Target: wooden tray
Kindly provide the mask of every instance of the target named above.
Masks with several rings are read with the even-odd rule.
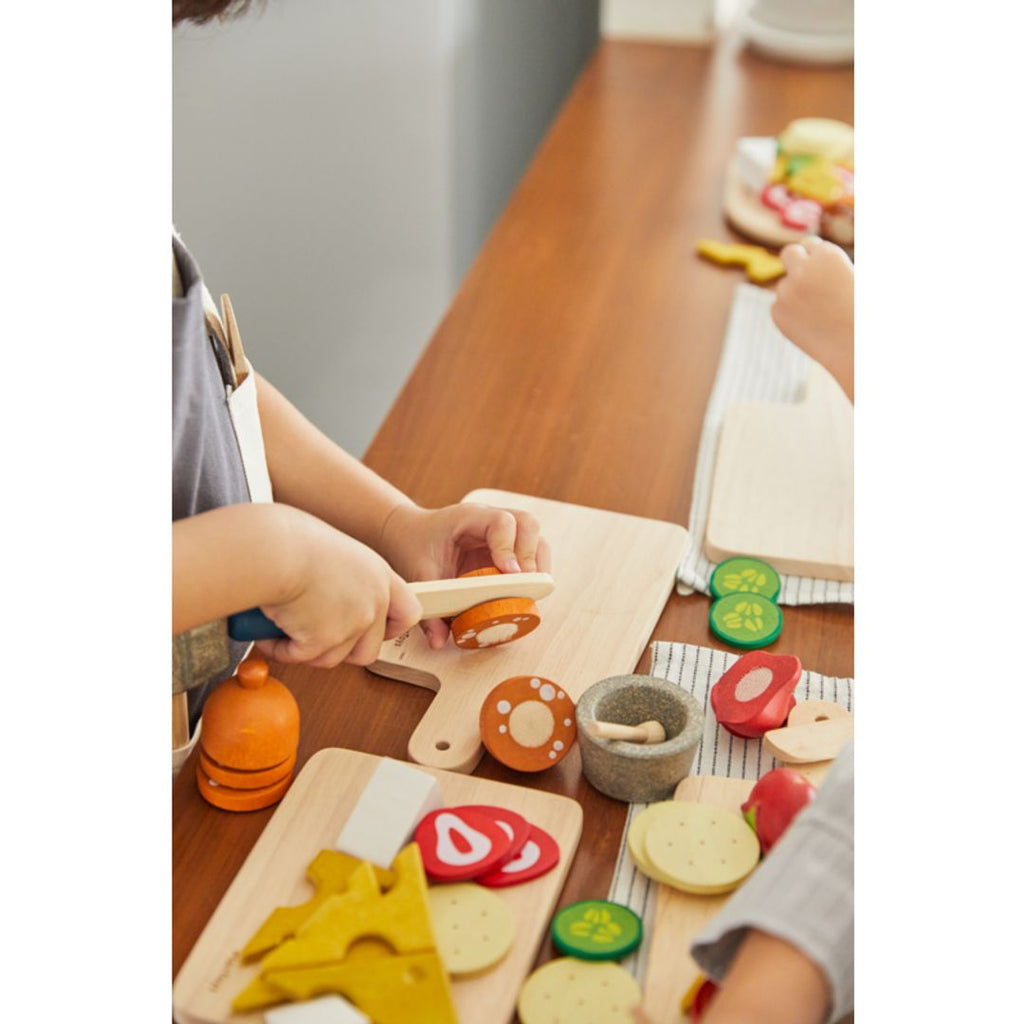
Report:
[[[318,851],[332,845],[381,758],[372,755],[330,747],[311,756],[261,835],[177,975],[173,989],[173,1013],[177,1024],[239,1024],[264,1020],[262,1013],[233,1014],[230,1002],[258,971],[258,964],[244,966],[239,959],[240,949],[274,907],[302,903],[313,893],[305,877],[305,867]],[[511,1021],[520,985],[532,966],[572,860],[582,828],[582,810],[576,802],[563,796],[425,768],[438,779],[447,805],[489,804],[514,810],[550,834],[558,844],[562,855],[556,869],[531,882],[494,891],[509,905],[518,929],[512,949],[494,969],[473,978],[453,979],[453,991],[460,1020],[467,1023]]]
[[[779,572],[840,581],[853,581],[853,406],[838,384],[819,364],[812,364],[802,402],[796,404],[762,403],[735,404],[728,409],[721,427],[704,543],[705,555],[715,563],[739,554],[764,559]]]
[[[644,1008],[652,1021],[671,1021],[681,1019],[680,1006],[682,998],[701,972],[689,953],[690,942],[723,906],[731,894],[712,896],[693,895],[659,884],[653,929],[651,934],[644,991]],[[675,791],[675,799],[695,801],[722,807],[738,813],[754,785],[754,781],[713,776],[696,776],[683,779]]]
[[[432,651],[418,628],[384,645],[371,671],[383,676],[434,689],[437,694],[410,739],[408,751],[412,761],[452,771],[471,772],[483,753],[479,732],[479,711],[485,697],[496,684],[512,676],[530,674],[553,680],[576,702],[588,687],[606,677],[634,671],[674,585],[676,570],[689,544],[689,533],[680,525],[496,490],[476,490],[462,499],[529,511],[538,518],[553,550],[556,591],[538,604],[542,625],[523,639],[495,648],[467,652],[450,643],[440,651]]]

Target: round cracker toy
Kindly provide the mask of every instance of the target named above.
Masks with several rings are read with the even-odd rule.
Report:
[[[633,819],[627,834],[627,845],[631,858],[638,869],[649,878],[664,884],[672,884],[670,878],[659,870],[651,861],[647,854],[646,845],[647,834],[652,824],[661,816],[674,814],[673,808],[675,801],[670,800],[651,804],[642,811]]]
[[[541,771],[558,763],[568,752],[576,738],[575,706],[567,694],[552,681],[536,676],[516,676],[499,683],[486,697],[480,710],[480,732],[483,743],[492,756],[514,770],[530,772]]]
[[[644,837],[646,857],[667,883],[686,892],[711,895],[731,891],[747,878],[760,861],[760,849],[757,837],[741,816],[725,809],[689,801],[673,801],[666,805],[671,809],[662,812],[651,822]]]
[[[621,965],[608,961],[584,961],[566,957],[550,961],[532,973],[521,988],[517,1002],[517,1010],[521,1024],[566,1024],[570,1022],[585,1022],[589,1024],[630,1024],[634,1019],[631,1011],[641,1003],[642,993],[639,984]]]
[[[486,602],[469,609],[449,621],[449,625],[455,645],[465,649],[477,649],[498,646],[527,635],[539,625],[540,618],[535,602],[527,598],[508,598]],[[500,571],[493,566],[462,574],[460,578],[487,575],[500,575]]]
[[[491,890],[472,883],[430,886],[427,893],[438,952],[447,971],[454,975],[473,973],[489,968],[502,959],[511,947],[515,933],[515,925],[507,903]]]

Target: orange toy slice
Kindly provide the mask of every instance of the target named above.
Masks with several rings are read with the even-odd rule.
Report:
[[[264,788],[279,781],[292,773],[297,758],[294,753],[279,764],[262,770],[241,770],[223,766],[208,756],[200,743],[198,759],[199,767],[207,779],[220,785],[238,789],[248,790]]]
[[[465,649],[476,649],[498,646],[526,635],[534,630],[540,623],[540,618],[535,602],[527,598],[510,598],[486,602],[469,609],[452,619],[449,624],[455,645]],[[500,571],[493,566],[462,574],[460,578],[487,575],[500,575]]]
[[[492,756],[507,766],[520,771],[534,772],[543,770],[557,764],[568,752],[576,738],[575,706],[567,694],[552,681],[535,676],[517,676],[503,681],[490,692],[482,705],[480,715],[480,732],[483,743]]]
[[[241,812],[258,810],[272,805],[282,798],[292,780],[291,772],[282,779],[271,785],[256,789],[241,789],[220,785],[206,777],[202,770],[201,766],[197,765],[196,772],[197,782],[200,793],[211,805],[228,811]]]

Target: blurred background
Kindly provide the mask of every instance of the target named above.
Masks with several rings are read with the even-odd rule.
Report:
[[[176,227],[198,260],[212,294],[230,293],[250,360],[326,433],[355,455],[362,455],[598,39],[599,0],[386,0],[270,0],[231,22],[176,28],[173,39],[173,209]]]

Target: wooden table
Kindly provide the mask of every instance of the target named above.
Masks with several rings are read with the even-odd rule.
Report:
[[[693,252],[697,238],[733,238],[723,223],[718,201],[722,170],[738,136],[774,134],[795,116],[827,116],[853,122],[853,70],[795,68],[771,63],[726,42],[714,49],[605,41],[596,51],[365,456],[365,462],[425,506],[451,504],[475,487],[488,486],[687,524],[701,423],[717,366],[733,289],[742,276],[699,260]],[[322,746],[338,746],[402,758],[410,735],[432,694],[346,665],[331,671],[279,666],[275,673],[292,688],[302,712],[299,766]],[[177,971],[274,810],[234,815],[212,810],[197,793],[191,759],[175,780],[173,795],[173,972]],[[529,784],[576,798],[584,808],[585,828],[560,904],[608,893],[627,806],[601,796],[582,778],[577,750]],[[796,607],[786,609],[786,649],[823,674],[853,675],[853,610],[839,607]],[[706,597],[670,598],[653,638],[722,646],[708,631]],[[524,780],[485,755],[476,774],[519,784]],[[541,949],[540,962],[553,956],[550,940]]]

